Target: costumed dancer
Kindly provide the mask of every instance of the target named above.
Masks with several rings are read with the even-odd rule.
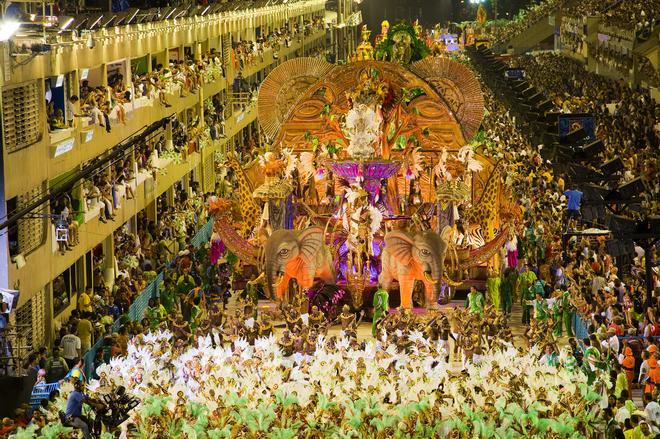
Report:
[[[372,323],[372,334],[375,338],[377,331],[377,327],[378,323],[382,316],[387,314],[389,311],[389,296],[387,291],[379,285],[379,289],[375,292],[373,302],[374,311]]]
[[[451,336],[454,341],[454,347],[453,351],[455,356],[457,354],[460,344],[460,338],[462,323],[460,317],[458,308],[453,308],[451,313],[449,314],[448,319],[450,328],[450,332]]]
[[[549,342],[545,347],[545,351],[544,355],[540,358],[540,363],[550,366],[558,366],[559,362],[558,356],[552,345]]]
[[[511,231],[510,238],[506,243],[505,246],[507,252],[506,257],[507,255],[507,266],[514,269],[517,268],[518,262],[518,241],[516,235]]]
[[[489,275],[486,284],[489,299],[495,309],[499,311],[501,304],[501,281],[500,277],[492,267],[489,271]]]
[[[578,366],[577,360],[573,354],[573,350],[572,350],[571,346],[565,346],[563,350],[564,352],[564,357],[562,361],[563,367],[572,372],[576,370]]]
[[[450,324],[448,319],[445,314],[441,314],[438,319],[439,332],[438,349],[440,351],[447,362],[449,361],[450,353],[449,339],[450,337]]]
[[[535,299],[527,302],[527,304],[532,306],[534,309],[534,318],[539,324],[547,321],[549,317],[549,310],[548,305],[546,301],[539,292],[535,292]]]
[[[562,318],[563,310],[563,299],[561,295],[561,292],[557,291],[553,295],[552,303],[550,307],[552,312],[553,328],[553,334],[555,338],[562,337],[562,330],[563,322]]]
[[[564,328],[568,337],[573,337],[574,335],[572,325],[572,319],[574,311],[574,307],[570,299],[571,294],[568,289],[564,289],[561,296],[562,304],[562,320]]]
[[[504,279],[502,279],[500,286],[500,291],[502,310],[505,314],[510,314],[512,310],[513,296],[515,285],[515,270],[508,267],[504,273]]]
[[[537,279],[536,275],[529,267],[525,267],[523,272],[518,276],[517,285],[517,290],[520,295],[521,304],[523,308],[522,319],[522,324],[529,324],[531,319],[531,305],[528,303],[533,300],[535,296],[533,290],[531,287]]]
[[[635,358],[633,352],[631,348],[626,346],[624,350],[624,356],[621,362],[622,368],[626,375],[629,395],[632,395],[632,385],[635,373]]]
[[[479,291],[474,288],[475,287],[470,287],[470,291],[467,296],[465,306],[471,313],[476,314],[483,316],[485,300],[483,294]]]

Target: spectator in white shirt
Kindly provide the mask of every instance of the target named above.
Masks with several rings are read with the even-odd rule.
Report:
[[[74,118],[82,116],[76,112],[76,106],[79,100],[78,96],[73,95],[68,98],[66,105],[66,119],[68,127],[73,127]]]
[[[62,352],[63,356],[70,369],[75,365],[76,360],[81,357],[81,340],[74,332],[70,327],[66,335],[61,338],[60,345]]]

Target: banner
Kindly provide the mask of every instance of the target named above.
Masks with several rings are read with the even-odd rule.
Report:
[[[590,142],[596,139],[595,132],[595,124],[593,115],[586,113],[574,113],[576,114],[567,113],[558,115],[558,133],[561,138],[565,137],[574,132],[583,129],[586,133]]]
[[[19,299],[20,292],[17,290],[12,290],[8,289],[0,288],[0,292],[2,296],[2,302],[7,303],[7,310],[3,312],[9,314],[13,309],[17,307]]]

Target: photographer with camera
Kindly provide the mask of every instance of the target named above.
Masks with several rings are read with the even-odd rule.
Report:
[[[89,422],[82,414],[82,409],[83,403],[90,403],[91,401],[88,396],[83,393],[84,387],[84,381],[74,381],[74,391],[70,393],[67,402],[66,410],[64,414],[63,424],[81,430],[85,439],[91,438]]]

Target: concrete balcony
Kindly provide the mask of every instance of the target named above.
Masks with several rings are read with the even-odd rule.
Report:
[[[47,235],[47,242],[38,249],[25,257],[26,265],[19,269],[11,263],[9,272],[10,284],[20,283],[21,291],[25,293],[21,295],[21,304],[31,297],[31,293],[40,289],[86,254],[139,212],[144,209],[174,184],[200,165],[201,161],[210,157],[232,137],[257,118],[256,106],[250,106],[245,112],[236,114],[225,123],[226,139],[214,141],[212,145],[189,155],[179,163],[171,162],[158,173],[155,178],[141,174],[137,179],[138,185],[134,189],[135,198],[131,200],[120,199],[120,207],[115,210],[115,221],[102,222],[98,220],[99,204],[92,208],[98,212],[88,211],[85,216],[87,221],[79,226],[79,245],[62,255],[59,254],[54,237],[54,228],[49,224],[50,231]],[[120,188],[119,193],[124,193]]]
[[[54,237],[54,227],[49,223],[46,243],[25,257],[26,264],[19,270],[15,264],[10,264],[9,271],[10,286],[20,282],[22,303],[98,245],[122,225],[148,206],[158,197],[207,159],[211,159],[214,152],[224,147],[228,140],[257,118],[256,105],[249,105],[244,112],[234,113],[225,123],[226,138],[215,141],[209,146],[187,156],[180,163],[161,161],[163,168],[155,176],[138,174],[134,190],[135,198],[129,201],[121,197],[120,206],[114,213],[116,220],[103,223],[98,220],[99,205],[90,209],[85,215],[85,222],[79,226],[79,244],[70,251],[60,256]],[[193,107],[225,89],[229,82],[223,79],[205,85],[196,93],[183,97],[169,94],[167,98],[172,107],[166,108],[157,102],[136,102],[127,113],[126,125],[114,123],[111,134],[98,126],[87,126],[78,119],[75,128],[46,134],[42,142],[11,155],[12,163],[5,168],[7,187],[15,194],[24,193],[27,187],[25,175],[29,175],[39,182],[52,179],[64,173],[76,169],[85,162],[104,153],[143,128],[163,118]],[[279,59],[291,56],[303,47],[325,36],[325,30],[320,30],[309,35],[302,41],[294,41],[291,46],[280,50]],[[251,64],[247,68],[245,76],[258,72],[277,62],[270,51],[266,51],[263,61]],[[19,153],[30,159],[13,161]],[[67,143],[73,141],[70,150]]]
[[[143,97],[125,106],[127,113],[126,124],[111,123],[112,131],[108,133],[98,125],[88,126],[84,120],[76,119],[75,128],[48,133],[44,126],[44,134],[41,142],[9,155],[5,159],[10,165],[5,168],[6,196],[8,198],[24,193],[26,188],[34,187],[46,180],[51,180],[102,154],[124,140],[137,133],[144,127],[164,118],[191,108],[227,88],[233,80],[233,76],[239,72],[229,72],[231,82],[224,79],[206,84],[197,92],[181,98],[178,93],[167,95],[167,101],[173,106],[167,109],[157,101],[142,102]],[[325,30],[319,30],[310,34],[303,40],[294,40],[290,47],[280,48],[278,60],[274,57],[272,50],[264,51],[263,60],[245,66],[242,72],[246,78],[275,64],[280,60],[290,57],[305,46],[325,37]]]

